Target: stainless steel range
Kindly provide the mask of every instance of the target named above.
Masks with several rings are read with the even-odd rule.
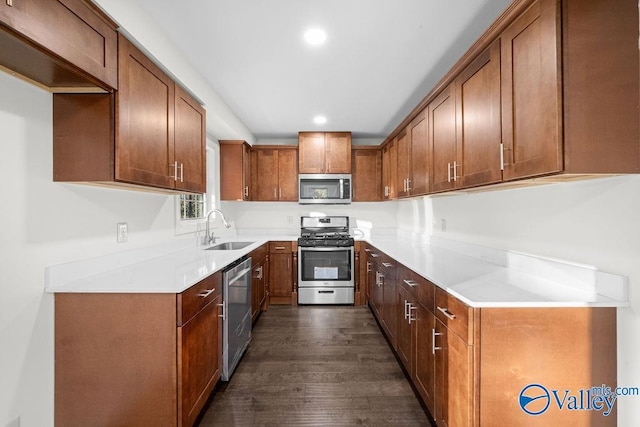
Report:
[[[354,304],[354,239],[349,234],[349,218],[345,216],[326,216],[324,217],[301,217],[301,236],[298,240],[298,304]]]

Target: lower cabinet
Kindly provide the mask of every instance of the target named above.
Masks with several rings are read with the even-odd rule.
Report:
[[[222,295],[222,276],[219,271],[179,294],[58,293],[55,297],[55,425],[192,426],[221,375],[222,347],[222,323],[219,318]]]
[[[267,296],[267,279],[269,276],[269,258],[268,253],[270,244],[266,243],[249,254],[252,259],[252,287],[251,291],[252,295],[252,322],[256,321],[261,312],[266,310]]]
[[[297,293],[294,293],[294,271],[293,246],[291,241],[271,241],[269,244],[269,304],[297,304]]]
[[[583,426],[616,426],[616,411],[614,403],[611,414],[605,415],[607,407],[597,394],[616,387],[616,309],[603,307],[491,307],[473,308],[414,272],[392,260],[382,252],[367,244],[367,258],[381,286],[374,282],[376,277],[369,273],[367,282],[371,285],[369,304],[394,348],[399,360],[438,426],[458,427],[463,426],[517,425],[538,426],[560,425]],[[390,335],[384,320],[384,307],[394,301],[386,301],[390,294],[377,290],[384,287],[377,264],[381,258],[396,265],[395,317],[396,321],[395,335]],[[546,408],[537,402],[522,400],[521,396],[548,396]],[[530,415],[525,408],[540,415]]]

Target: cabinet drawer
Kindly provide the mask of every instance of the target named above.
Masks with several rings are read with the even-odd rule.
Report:
[[[271,241],[273,242],[269,242],[269,253],[291,253],[292,251],[292,242],[290,241]]]
[[[177,295],[177,326],[182,326],[219,295],[222,293],[222,273],[219,271],[204,279],[183,292]]]
[[[473,321],[472,308],[468,306],[456,298],[440,288],[436,288],[435,293],[435,302],[436,306],[434,312],[436,316],[449,330],[453,332],[461,338],[468,344],[473,344]]]
[[[416,298],[419,303],[425,307],[428,311],[433,312],[434,310],[435,290],[435,286],[430,282],[418,274],[404,267],[400,267],[398,270],[398,281],[404,288],[408,290],[410,294]]]

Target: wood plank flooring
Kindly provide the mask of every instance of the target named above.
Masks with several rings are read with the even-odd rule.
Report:
[[[418,400],[368,308],[361,306],[270,306],[268,311],[262,314],[252,332],[252,340],[230,383],[220,383],[214,392],[198,426],[335,426],[358,425],[381,426],[431,426],[429,418]]]

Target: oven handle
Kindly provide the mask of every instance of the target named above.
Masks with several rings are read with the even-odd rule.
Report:
[[[342,250],[353,251],[354,247],[353,246],[341,247],[335,247],[331,246],[333,247],[299,247],[299,252],[306,251],[316,251],[320,252],[325,251],[331,251]]]

